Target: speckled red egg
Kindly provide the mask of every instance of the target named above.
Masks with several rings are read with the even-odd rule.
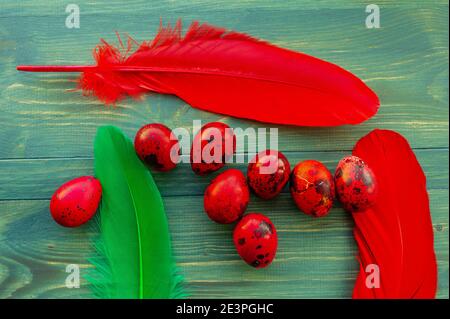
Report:
[[[335,189],[333,178],[330,172],[321,162],[314,160],[308,160],[300,162],[296,165],[291,174],[290,181],[290,192],[298,208],[306,214],[317,217],[321,217],[327,215],[333,204]]]
[[[210,219],[218,223],[226,224],[231,223],[237,220],[242,216],[246,209],[249,201],[249,191],[244,174],[240,171],[236,169],[228,169],[212,180],[205,190],[204,199],[204,209]]]
[[[101,198],[102,190],[100,182],[92,176],[82,176],[69,181],[60,186],[54,193],[50,202],[50,209],[51,215],[56,222],[61,225],[67,227],[77,227],[89,221],[94,215],[98,207]]]
[[[168,171],[174,169],[178,162],[180,150],[178,140],[168,127],[162,124],[156,123],[148,124],[140,128],[135,137],[134,144],[136,152],[140,159],[148,166],[158,171]]]
[[[192,171],[199,175],[205,175],[218,170],[223,167],[228,159],[232,158],[236,148],[236,138],[232,129],[226,124],[219,122],[211,122],[206,124],[205,124],[195,136],[191,148],[190,158]]]
[[[377,196],[377,182],[373,172],[361,158],[354,156],[343,157],[338,164],[334,175],[337,195],[345,210],[352,212],[360,212],[365,210],[373,205]]]
[[[266,150],[257,154],[253,160],[248,164],[247,175],[248,183],[250,187],[256,195],[264,199],[271,199],[278,195],[289,180],[290,169],[290,165],[286,157],[280,152],[273,150]]]
[[[277,234],[275,227],[269,218],[262,214],[258,213],[249,213],[244,216],[235,227],[233,235],[234,244],[239,255],[246,263],[256,268],[263,268],[268,266],[273,260],[276,254],[278,241]]]

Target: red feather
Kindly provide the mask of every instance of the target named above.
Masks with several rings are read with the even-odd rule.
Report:
[[[425,176],[415,156],[406,139],[396,132],[385,130],[374,130],[358,142],[353,150],[353,154],[361,158],[372,168],[379,184],[379,192],[376,205],[367,211],[353,214],[355,224],[354,235],[359,248],[360,271],[353,292],[353,298],[434,298],[436,293],[437,275],[436,260],[433,245],[433,234]],[[375,264],[379,266],[380,282],[380,288],[367,288],[366,283],[367,274],[366,267],[370,264]]]
[[[306,126],[334,126],[346,124],[355,124],[365,121],[377,112],[380,103],[376,94],[354,75],[335,65],[305,54],[283,49],[243,34],[205,24],[193,23],[183,38],[181,35],[181,21],[173,27],[161,28],[153,41],[142,43],[134,53],[130,54],[135,41],[129,38],[127,48],[120,41],[121,47],[117,48],[103,41],[93,52],[97,64],[93,66],[18,66],[18,70],[42,72],[83,72],[79,81],[79,86],[86,94],[93,94],[106,103],[111,104],[128,95],[136,97],[148,91],[176,95],[194,107],[207,111],[265,122]]]

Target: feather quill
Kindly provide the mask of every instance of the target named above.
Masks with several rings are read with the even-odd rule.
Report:
[[[111,126],[99,127],[95,140],[95,175],[100,180],[103,190],[101,206],[95,223],[99,229],[99,237],[95,243],[98,254],[90,260],[95,265],[95,269],[90,273],[87,279],[91,282],[95,295],[101,298],[175,298],[184,296],[180,285],[182,280],[176,273],[176,268],[172,255],[168,225],[161,197],[150,173],[137,157],[131,142],[118,128]]]
[[[86,66],[17,66],[19,71],[48,72],[82,72],[78,86],[87,94],[93,94],[107,104],[112,104],[126,96],[138,97],[146,92],[153,92],[176,95],[195,108],[236,117],[271,123],[305,126],[336,126],[346,124],[357,124],[366,120],[376,114],[379,104],[378,96],[356,76],[338,66],[311,56],[278,47],[244,34],[205,24],[193,22],[183,38],[181,34],[181,21],[174,26],[161,27],[153,41],[146,41],[140,44],[130,38],[125,46],[119,36],[120,47],[116,47],[103,40],[94,50],[96,65]]]
[[[433,242],[433,234],[425,176],[415,156],[406,139],[396,132],[385,130],[374,130],[359,141],[354,147],[353,154],[361,158],[372,168],[379,184],[379,192],[377,202],[373,208],[363,212],[352,214],[355,222],[354,236],[359,248],[360,271],[353,292],[353,298],[393,298],[397,299],[422,298],[435,298],[437,279],[437,268]],[[370,263],[379,266],[380,288],[370,288],[366,284],[367,277],[370,272],[366,273],[366,268]]]

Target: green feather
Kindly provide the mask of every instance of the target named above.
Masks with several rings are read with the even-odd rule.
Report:
[[[96,296],[102,298],[176,298],[185,296],[180,286],[182,279],[176,275],[176,267],[172,256],[169,230],[162,200],[158,189],[149,171],[138,158],[131,142],[118,128],[111,126],[99,127],[94,143],[95,163],[95,176],[100,180],[102,187],[102,197],[101,206],[93,224],[99,231],[99,235],[94,244],[98,255],[90,259],[96,268],[87,275]]]

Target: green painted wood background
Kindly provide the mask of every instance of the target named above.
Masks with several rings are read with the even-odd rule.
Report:
[[[448,1],[341,1],[199,0],[63,1],[0,1],[0,298],[81,298],[90,296],[88,284],[83,280],[79,289],[65,288],[66,264],[80,264],[82,274],[90,266],[85,259],[93,252],[89,242],[93,235],[88,227],[65,229],[53,223],[48,212],[49,197],[59,184],[76,176],[92,173],[92,140],[98,125],[109,124],[120,126],[131,138],[143,123],[159,121],[171,127],[192,128],[192,119],[206,121],[221,120],[235,127],[265,127],[255,122],[233,119],[192,109],[177,98],[157,95],[147,96],[141,101],[125,100],[116,109],[106,108],[93,99],[67,90],[72,88],[71,76],[58,74],[20,74],[14,69],[17,64],[91,63],[91,51],[101,37],[114,42],[114,31],[126,32],[139,40],[152,39],[161,19],[174,22],[179,16],[187,23],[195,19],[246,32],[284,47],[308,53],[341,65],[358,75],[380,95],[381,107],[378,115],[362,125],[333,128],[279,127],[279,145],[292,163],[309,158],[321,160],[332,170],[343,155],[348,153],[359,138],[376,127],[397,130],[408,138],[427,174],[439,272],[438,298],[449,298],[449,233],[448,82]],[[252,196],[249,209],[263,212],[272,218],[279,232],[279,248],[276,260],[269,268],[256,271],[239,260],[232,243],[232,226],[217,225],[209,221],[202,210],[202,192],[211,177],[196,177],[186,164],[171,173],[155,175],[166,205],[177,263],[187,282],[186,287],[192,297],[229,297],[350,298],[358,266],[355,258],[357,251],[352,235],[352,220],[339,208],[334,208],[326,219],[314,219],[297,212],[287,191],[273,201],[266,203]],[[381,29],[365,29],[365,6],[373,2],[381,7]],[[68,3],[77,3],[81,10],[81,29],[65,28],[65,8]]]

